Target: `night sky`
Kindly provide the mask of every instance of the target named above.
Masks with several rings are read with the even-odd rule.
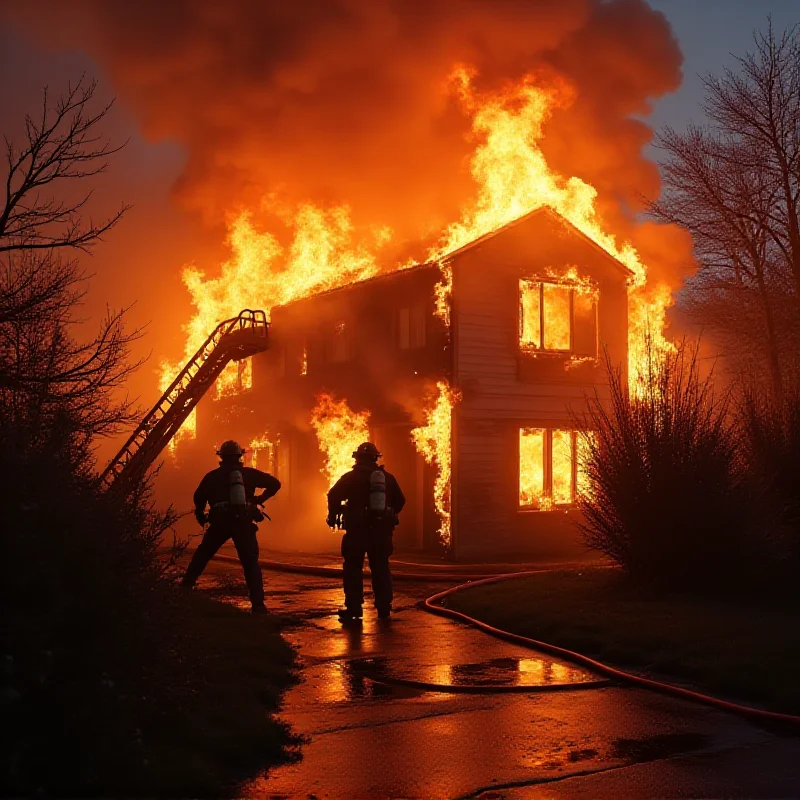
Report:
[[[86,265],[95,275],[85,312],[97,316],[107,303],[115,307],[135,303],[130,315],[132,325],[147,324],[149,333],[142,345],[144,354],[152,350],[153,358],[132,381],[132,390],[149,404],[156,396],[154,373],[162,356],[176,357],[180,352],[180,326],[191,314],[190,300],[180,281],[180,267],[190,260],[211,271],[224,255],[222,223],[185,210],[175,197],[173,188],[184,168],[187,155],[183,147],[175,142],[144,138],[137,113],[120,99],[107,125],[111,136],[117,140],[130,139],[129,144],[97,187],[97,203],[115,205],[122,201],[135,205],[128,217]],[[742,54],[749,48],[753,29],[765,26],[768,13],[779,31],[800,20],[800,0],[649,0],[651,6],[666,15],[684,56],[682,88],[658,100],[646,121],[655,128],[666,123],[679,128],[690,119],[700,120],[701,75],[733,63],[731,53]],[[37,107],[41,86],[48,83],[57,88],[67,79],[84,73],[99,78],[102,96],[109,97],[118,93],[103,68],[85,53],[31,33],[31,25],[21,26],[0,16],[0,128],[13,133],[24,111]],[[12,2],[0,0],[0,9],[8,11]]]

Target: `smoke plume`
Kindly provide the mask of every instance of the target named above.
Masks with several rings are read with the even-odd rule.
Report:
[[[451,89],[453,67],[465,64],[474,71],[477,91],[493,91],[531,74],[561,79],[572,88],[573,103],[555,112],[547,125],[543,149],[552,168],[564,175],[577,175],[598,188],[600,212],[623,233],[628,233],[620,209],[636,208],[642,196],[658,194],[658,170],[641,155],[652,131],[636,117],[646,115],[652,101],[680,84],[681,53],[665,19],[642,0],[437,0],[296,0],[290,3],[255,0],[140,0],[136,4],[123,0],[36,0],[15,6],[13,15],[54,46],[84,48],[109,72],[121,102],[135,111],[148,138],[176,140],[187,149],[187,164],[173,191],[182,204],[215,223],[243,208],[263,210],[265,197],[282,204],[350,205],[356,226],[390,226],[398,239],[415,239],[436,233],[453,221],[474,190],[466,163],[475,146],[468,119]]]

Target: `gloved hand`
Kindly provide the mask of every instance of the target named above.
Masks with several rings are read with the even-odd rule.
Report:
[[[208,518],[204,511],[199,509],[195,509],[195,516],[197,521],[199,525],[204,526],[208,522]]]
[[[326,520],[326,523],[329,528],[335,528],[336,526],[336,519],[335,515],[333,515],[329,514]]]

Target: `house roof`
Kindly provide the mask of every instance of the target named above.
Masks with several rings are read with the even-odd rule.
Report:
[[[378,282],[389,281],[412,273],[439,268],[439,263],[448,261],[473,249],[538,215],[546,215],[555,222],[566,227],[570,233],[580,238],[613,264],[628,277],[633,275],[632,271],[564,217],[547,206],[543,206],[487,233],[448,253],[438,260],[416,264],[409,267],[380,273],[372,277],[292,301],[286,307],[311,299],[349,290]]]

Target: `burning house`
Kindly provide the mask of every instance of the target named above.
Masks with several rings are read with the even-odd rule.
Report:
[[[241,392],[202,401],[198,408],[197,433],[206,443],[236,436],[251,444],[251,461],[279,476],[284,485],[273,506],[281,531],[268,545],[290,547],[293,538],[333,545],[324,523],[324,494],[331,482],[350,466],[352,449],[368,437],[382,450],[387,468],[396,475],[409,501],[395,534],[397,549],[445,552],[462,561],[492,555],[566,556],[579,549],[574,501],[581,482],[576,431],[587,397],[604,396],[604,353],[624,368],[628,360],[628,268],[554,211],[543,207],[448,254],[442,261],[417,265],[272,308],[269,349],[240,369]]]

